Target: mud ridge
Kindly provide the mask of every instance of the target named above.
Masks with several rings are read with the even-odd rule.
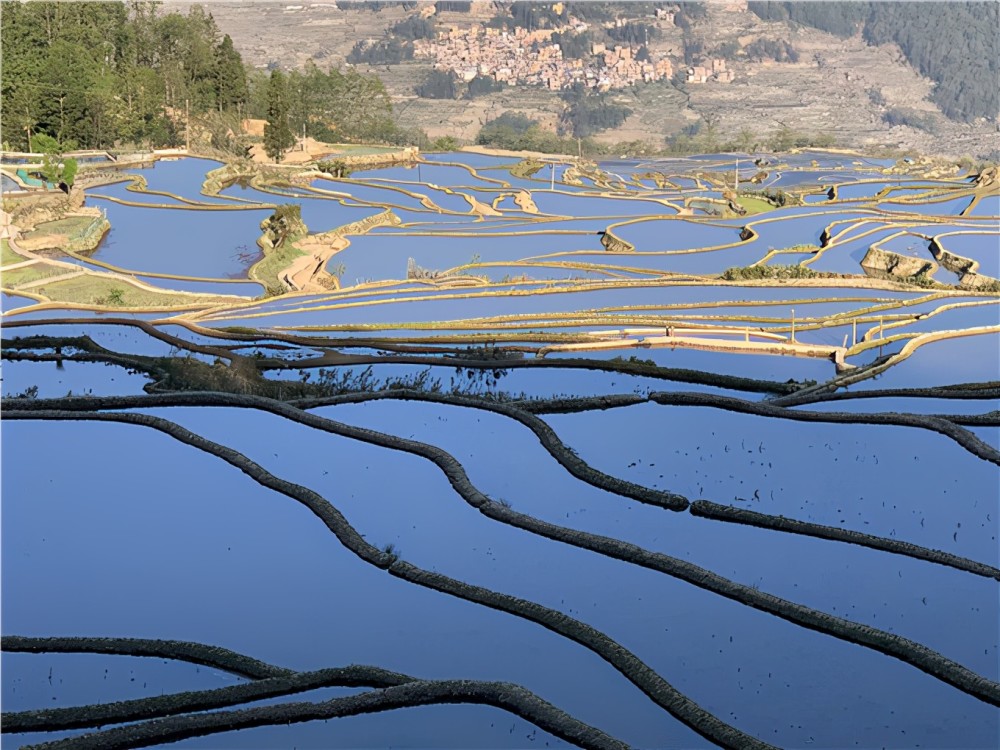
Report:
[[[580,747],[598,750],[623,750],[627,745],[577,720],[521,687],[510,683],[461,680],[415,681],[377,691],[370,691],[317,703],[290,703],[228,711],[179,716],[153,720],[65,739],[28,746],[24,750],[124,750],[176,742],[184,739],[255,727],[297,723],[360,715],[418,706],[448,704],[470,704],[491,705],[519,716],[548,732]]]
[[[561,527],[515,511],[485,496],[471,484],[460,463],[442,449],[427,446],[443,457],[444,462],[432,459],[444,471],[456,492],[468,503],[490,518],[545,537],[663,573],[802,626],[870,648],[903,661],[982,700],[1000,705],[1000,686],[967,669],[920,644],[875,628],[839,618],[732,581],[696,565],[616,539]],[[204,398],[223,394],[183,394],[187,397],[179,400],[168,397],[104,397],[33,402],[20,400],[16,403],[39,411],[13,412],[17,414],[79,414],[79,418],[107,419],[119,416],[137,417],[146,415],[123,415],[48,411],[43,408],[57,403],[68,408],[126,408],[130,406],[215,405],[228,401],[231,406],[251,406],[254,401],[266,402],[267,399],[240,397]],[[301,413],[286,405],[261,403],[260,408],[331,433],[337,424],[324,418]],[[389,436],[380,436],[398,444],[407,441]]]
[[[692,515],[709,519],[747,525],[863,546],[947,566],[977,575],[1000,581],[1000,569],[956,555],[898,540],[875,536],[861,532],[792,519],[719,504],[706,500],[696,500],[689,506]]]
[[[115,422],[145,426],[166,434],[181,442],[220,458],[249,476],[263,486],[277,491],[303,504],[317,516],[347,549],[364,561],[406,581],[532,621],[591,650],[612,666],[657,704],[702,736],[725,748],[736,750],[763,750],[772,746],[727,724],[702,708],[667,682],[635,655],[603,633],[580,621],[559,612],[529,601],[476,586],[414,566],[376,548],[365,540],[332,504],[316,492],[273,475],[237,451],[206,439],[168,420],[144,414],[56,411],[19,411],[8,408],[0,417],[11,420],[69,420]]]
[[[235,675],[252,679],[260,679],[291,676],[295,671],[269,664],[222,647],[207,645],[195,642],[172,640],[128,638],[80,637],[32,637],[7,635],[0,638],[0,650],[13,653],[88,653],[142,657],[166,658],[214,668]]]
[[[135,639],[103,639],[81,638],[52,639],[4,638],[3,646],[17,641],[17,650],[48,651],[47,644],[63,652],[68,648],[84,654],[97,640],[103,654],[112,642],[117,653],[146,657],[154,649],[160,656],[190,661],[191,653],[224,651],[226,666],[250,667],[251,671],[276,671],[283,674],[228,687],[85,706],[4,714],[3,733],[60,731],[69,729],[98,727],[105,724],[140,721],[186,713],[220,708],[332,686],[387,688],[416,683],[437,689],[444,683],[425,681],[376,667],[356,665],[299,673],[263,664],[247,656],[201,644],[172,641],[139,641]],[[483,700],[511,711],[535,725],[565,740],[584,748],[621,749],[627,745],[561,711],[520,686],[511,684],[461,681],[465,685],[494,697],[506,695],[509,701],[503,705]],[[160,741],[169,742],[179,728],[167,722],[157,722],[147,730],[156,732]],[[85,740],[89,745],[103,747],[115,745],[106,743],[109,733],[100,733]],[[236,729],[213,723],[209,733]],[[414,705],[422,704],[428,690],[421,690]],[[199,717],[183,717],[194,722]],[[140,733],[147,736],[145,727]]]
[[[810,422],[886,425],[924,428],[945,435],[979,458],[1000,465],[1000,452],[967,430],[949,421],[935,416],[898,413],[857,413],[800,411],[780,407],[764,402],[752,402],[716,394],[655,392],[649,395],[649,400],[663,405],[676,406],[707,406],[720,409],[759,416]]]
[[[394,390],[385,392],[355,394],[315,399],[304,399],[288,402],[303,410],[343,403],[356,403],[375,400],[405,400],[436,403],[483,410],[502,415],[518,422],[532,431],[549,454],[573,476],[591,485],[640,502],[679,511],[687,508],[688,500],[681,495],[654,490],[600,472],[581,459],[563,443],[552,428],[537,416],[506,404],[453,395],[403,390]]]

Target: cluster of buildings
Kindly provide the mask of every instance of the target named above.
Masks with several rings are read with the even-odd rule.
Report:
[[[674,70],[670,59],[637,59],[636,55],[642,46],[635,48],[619,45],[609,48],[604,44],[592,44],[590,59],[565,59],[559,44],[552,41],[553,29],[529,31],[521,27],[511,31],[477,25],[466,28],[451,26],[432,40],[418,40],[414,42],[414,55],[433,58],[438,69],[453,71],[463,80],[468,81],[478,76],[490,76],[502,83],[543,86],[551,90],[560,90],[578,83],[600,91],[623,88],[638,82],[650,82],[673,76]],[[570,27],[567,31],[586,31],[582,29]]]
[[[714,58],[704,62],[703,64],[690,67],[687,69],[686,82],[690,84],[695,83],[704,83],[711,80],[723,83],[729,83],[733,81],[734,77],[733,71],[728,69],[725,59]]]

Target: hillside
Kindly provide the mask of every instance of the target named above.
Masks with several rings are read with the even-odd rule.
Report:
[[[674,5],[663,3],[587,3],[654,30],[647,46],[654,59],[668,58],[680,74],[653,84],[641,83],[608,91],[605,98],[632,111],[622,124],[593,136],[601,142],[646,141],[656,145],[681,131],[711,124],[721,139],[734,139],[743,131],[745,137],[760,141],[784,127],[807,134],[831,134],[839,146],[851,147],[877,146],[989,158],[1000,157],[1000,136],[996,119],[977,118],[964,122],[944,116],[941,103],[949,105],[930,79],[918,73],[895,42],[871,45],[864,38],[900,38],[891,23],[903,23],[906,18],[886,17],[875,31],[863,35],[860,29],[846,37],[816,28],[779,10],[762,12],[759,2],[752,13],[743,2]],[[356,42],[388,38],[394,25],[410,16],[425,16],[439,29],[465,29],[511,13],[511,3],[472,3],[469,12],[434,12],[433,3],[327,3],[292,5],[269,3],[213,3],[210,9],[221,31],[228,33],[250,67],[298,67],[311,59],[321,66],[344,66]],[[526,113],[554,130],[568,108],[557,92],[538,86],[517,85],[474,99],[425,99],[413,91],[433,69],[434,59],[418,56],[396,64],[358,65],[360,70],[379,74],[391,95],[397,112],[406,125],[423,128],[431,138],[447,135],[472,142],[482,125],[506,111]],[[733,81],[679,82],[689,63],[707,65],[713,59],[724,59]],[[578,7],[559,4],[532,6],[542,10],[526,22],[556,25],[551,8],[561,8],[564,18]],[[787,44],[796,60],[768,58],[772,47]],[[655,17],[656,6],[674,11],[680,7],[683,18]],[[600,23],[588,18],[591,30],[598,29]]]

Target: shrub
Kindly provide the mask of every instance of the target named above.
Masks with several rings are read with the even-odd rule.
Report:
[[[728,281],[772,279],[792,279],[828,277],[834,275],[814,271],[806,267],[798,265],[762,265],[729,268],[722,274],[721,278]]]

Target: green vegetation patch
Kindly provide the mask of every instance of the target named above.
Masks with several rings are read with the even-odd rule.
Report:
[[[795,265],[755,265],[757,266],[737,267],[729,268],[722,274],[721,278],[728,281],[749,280],[772,279],[830,278],[838,276],[835,274],[815,271],[806,267]]]
[[[72,273],[72,269],[42,262],[5,272],[2,276],[2,284],[7,287],[14,287],[49,277]]]
[[[0,256],[0,265],[9,265],[22,262],[28,259],[18,254],[11,249],[7,239],[2,239],[2,256]]]
[[[306,254],[296,246],[297,242],[308,235],[302,234],[288,237],[278,248],[264,248],[265,257],[252,267],[248,275],[250,279],[263,283],[269,295],[282,294],[285,290],[285,283],[278,277],[295,259]]]
[[[99,218],[92,216],[70,216],[63,218],[38,224],[34,230],[25,234],[25,240],[30,240],[47,235],[63,235],[72,240],[80,238],[86,234]]]
[[[512,166],[509,170],[512,176],[519,178],[526,179],[530,178],[542,169],[544,163],[535,159],[528,159],[523,160]]]
[[[746,210],[747,214],[757,214],[775,210],[775,206],[765,199],[743,195],[736,196],[735,202]]]
[[[145,290],[117,279],[88,274],[43,285],[32,289],[36,293],[45,296],[54,301],[71,302],[82,304],[135,308],[141,307],[186,306],[197,304],[221,304],[232,300],[204,295],[171,294]]]

